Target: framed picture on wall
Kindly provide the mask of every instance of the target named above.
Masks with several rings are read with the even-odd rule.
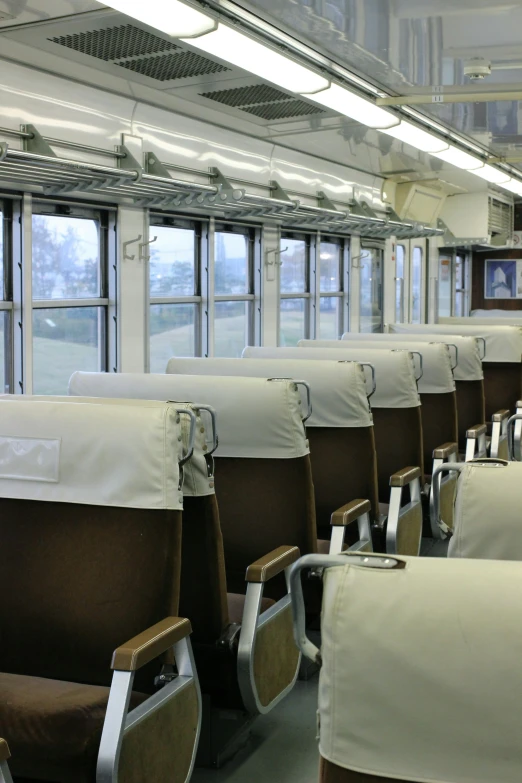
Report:
[[[522,299],[522,260],[508,260],[486,259],[485,264],[485,299]]]

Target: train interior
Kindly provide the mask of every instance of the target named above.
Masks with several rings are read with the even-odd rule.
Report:
[[[522,778],[519,710],[522,555],[522,0],[0,0],[0,783],[482,783],[518,783]]]

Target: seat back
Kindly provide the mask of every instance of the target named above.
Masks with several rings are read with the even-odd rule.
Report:
[[[3,562],[0,572],[0,589],[2,594],[0,671],[109,686],[111,654],[118,646],[165,617],[178,615],[180,564],[182,497],[179,464],[182,458],[181,425],[176,406],[159,402],[107,406],[26,400],[24,404],[4,398],[0,402],[0,522]]]
[[[181,551],[181,577],[179,611],[182,616],[190,618],[192,627],[192,637],[195,642],[208,642],[217,640],[229,624],[223,542],[215,491],[213,455],[217,441],[214,410],[205,405],[179,402],[175,405],[178,411],[189,410],[194,414],[196,423],[193,453],[189,460],[183,463],[183,529]],[[63,396],[35,396],[17,395],[9,398],[17,402],[48,401],[125,406],[134,406],[147,403],[130,398]],[[182,415],[180,423],[183,437],[184,448],[187,448],[190,437],[188,418]],[[183,568],[183,563],[194,564],[200,558],[206,565],[198,576],[193,566]]]
[[[306,381],[311,387],[312,412],[306,423],[315,493],[317,527],[321,539],[331,537],[330,522],[332,512],[357,497],[371,500],[374,517],[378,514],[377,483],[377,468],[372,416],[368,403],[364,370],[359,364],[352,362],[324,362],[270,359],[173,359],[168,362],[167,373],[260,377],[264,378],[285,376]],[[308,405],[306,389],[300,386],[302,407],[305,411]]]
[[[478,460],[461,465],[458,479],[454,518],[455,522],[454,534],[449,545],[448,556],[454,558],[473,558],[503,560],[522,560],[521,514],[520,509],[522,478],[522,463],[497,460]]]
[[[474,336],[450,335],[444,335],[430,332],[412,334],[408,333],[374,334],[344,333],[342,341],[378,340],[383,347],[392,346],[400,341],[407,346],[411,342],[427,342],[431,343],[440,342],[449,344],[452,355],[452,361],[457,361],[453,371],[456,386],[459,444],[460,448],[464,451],[466,447],[466,434],[469,429],[485,422],[485,409],[484,376],[482,360],[485,350],[485,342]]]
[[[513,696],[522,682],[519,654],[522,644],[522,630],[514,620],[522,609],[522,564],[433,558],[351,557],[314,558],[314,568],[323,567],[324,594],[321,626],[322,638],[319,698],[320,753],[323,760],[322,781],[341,783],[376,783],[380,781],[444,781],[448,783],[515,783],[520,777],[521,758],[517,699]],[[305,559],[297,564],[292,578],[294,610],[298,621],[296,633],[304,653],[311,655],[317,650],[304,636],[299,605],[299,586],[295,578]]]
[[[220,444],[216,452],[217,498],[222,529],[229,592],[243,593],[245,589],[245,571],[249,564],[281,545],[297,545],[303,553],[315,551],[317,545],[314,496],[308,445],[300,413],[300,393],[292,381],[270,381],[260,378],[233,378],[210,376],[184,376],[141,374],[76,373],[71,377],[69,394],[162,399],[203,399],[217,411]]]
[[[428,331],[446,335],[457,334],[465,336],[484,337],[486,344],[486,352],[483,360],[486,419],[490,420],[495,412],[502,410],[514,411],[516,402],[522,395],[522,326],[510,326],[491,324],[475,324],[475,319],[470,319],[468,324],[434,324],[424,325],[388,324],[388,331],[395,332],[424,333]]]
[[[424,453],[424,465],[426,474],[432,474],[433,451],[444,443],[457,443],[458,431],[456,388],[452,370],[453,366],[449,348],[445,343],[410,342],[407,346],[401,341],[381,341],[378,335],[373,341],[368,340],[356,341],[303,340],[299,342],[299,347],[320,349],[340,346],[347,351],[347,358],[351,358],[352,351],[361,349],[368,352],[368,359],[371,363],[371,351],[376,349],[399,350],[408,350],[418,357],[422,373],[418,381],[418,389],[422,404],[422,418]],[[452,358],[455,364],[455,352]]]
[[[366,350],[354,349],[348,358],[346,348],[325,349],[321,350],[305,348],[257,348],[249,347],[242,352],[245,358],[272,358],[308,360],[312,359],[342,361],[348,359],[361,363],[371,363],[375,368],[376,389],[370,400],[373,417],[378,469],[378,489],[380,502],[389,503],[389,481],[392,474],[408,466],[419,466],[423,471],[423,454],[420,398],[417,389],[413,357],[408,351],[372,351],[371,359]]]

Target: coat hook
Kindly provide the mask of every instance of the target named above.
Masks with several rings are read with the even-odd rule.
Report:
[[[269,266],[275,265],[282,266],[283,262],[280,260],[276,260],[277,255],[279,257],[289,249],[288,245],[286,248],[280,249],[275,249],[266,251],[266,259],[265,263]],[[269,260],[268,257],[270,254],[274,254],[274,260]]]
[[[139,243],[139,261],[148,261],[150,258],[150,254],[145,254],[142,249],[148,246],[157,241],[158,237],[154,236],[153,238],[146,242]]]
[[[137,238],[124,242],[122,246],[123,248],[123,259],[126,260],[132,261],[135,259],[135,255],[127,255],[127,247],[130,245],[140,241],[142,237],[141,233]]]

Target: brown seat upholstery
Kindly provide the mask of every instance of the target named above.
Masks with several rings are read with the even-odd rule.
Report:
[[[181,518],[177,454],[182,455],[175,406],[155,403],[131,410],[130,406],[74,405],[60,402],[0,401],[0,428],[4,436],[60,441],[58,480],[49,483],[32,478],[26,482],[12,479],[5,463],[0,470],[0,534],[2,541],[0,628],[0,734],[8,741],[12,756],[9,765],[14,775],[62,783],[93,783],[111,683],[113,651],[135,637],[178,613],[181,545]],[[123,734],[121,764],[139,767],[143,753],[150,752],[148,728],[151,719],[160,738],[165,723],[180,709],[174,692],[163,710],[149,713],[141,722],[139,733],[135,729]],[[198,732],[199,704],[197,682],[187,683],[182,698],[186,701],[188,733],[180,748],[164,753],[156,748],[159,767],[152,773],[174,770],[181,755],[186,763],[181,780],[187,775]],[[154,655],[137,660],[130,710],[155,693],[154,681],[164,661],[172,661],[172,644],[167,644]],[[127,666],[124,654],[113,667]],[[145,637],[140,637],[144,650],[148,649]],[[160,459],[148,470],[155,454]],[[188,759],[182,754],[188,743]],[[77,495],[79,503],[68,502]]]
[[[422,428],[424,452],[424,468],[426,476],[431,476],[433,465],[433,451],[444,443],[458,443],[457,395],[455,391],[451,393],[435,394],[420,393],[422,404],[421,410],[422,418]],[[482,423],[476,419],[475,424]]]
[[[227,596],[228,609],[230,622],[240,624],[242,623],[245,603],[245,594],[239,594],[229,593]],[[264,597],[261,602],[261,613],[267,610],[272,606],[275,605],[275,601],[272,599]]]
[[[504,409],[514,412],[516,403],[522,396],[522,364],[518,363],[498,362],[492,362],[484,361],[483,365],[484,373],[484,386],[486,409],[486,420],[490,421],[495,412]]]
[[[458,417],[458,435],[459,449],[465,452],[467,439],[466,434],[469,428],[485,423],[486,419],[484,381],[479,380],[471,381],[462,381],[456,380],[457,405]],[[500,406],[497,410],[504,407]]]

